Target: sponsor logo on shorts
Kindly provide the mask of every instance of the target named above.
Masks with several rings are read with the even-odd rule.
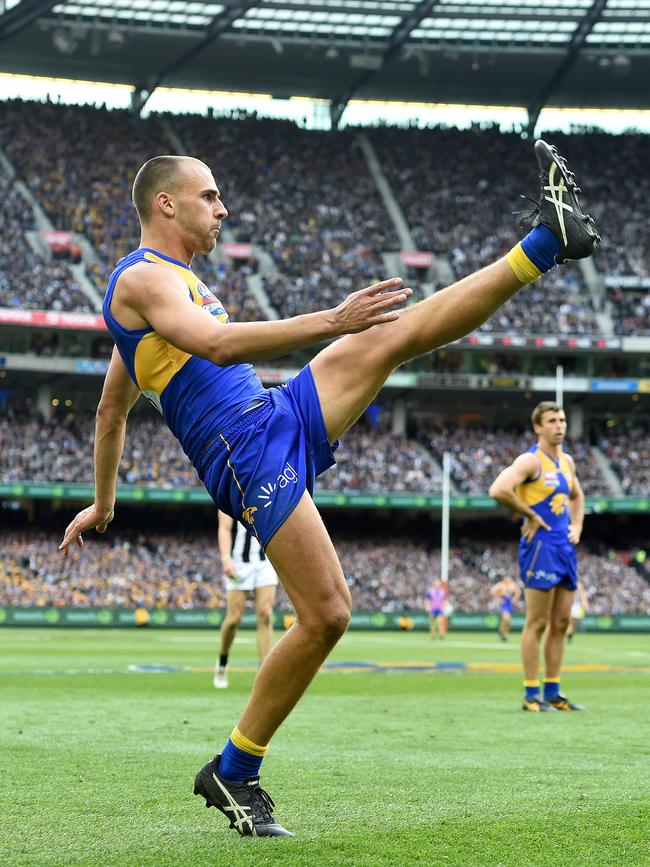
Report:
[[[251,506],[253,507],[248,507],[244,509],[242,516],[247,523],[252,524],[254,523],[254,513],[259,510],[257,506]]]
[[[268,482],[260,487],[262,492],[258,495],[258,499],[265,501],[263,508],[268,508],[271,504],[274,493],[279,489],[281,490],[292,484],[295,485],[298,483],[298,474],[288,461],[282,471],[274,482]]]
[[[553,572],[547,572],[543,570],[537,570],[534,572],[529,569],[526,573],[526,578],[533,578],[533,577],[537,580],[546,580],[553,581],[557,580],[557,574]]]

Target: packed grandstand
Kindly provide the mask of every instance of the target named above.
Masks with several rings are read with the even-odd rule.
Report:
[[[97,315],[107,278],[116,260],[138,244],[137,222],[129,198],[134,172],[147,157],[167,152],[191,152],[212,166],[229,212],[223,250],[194,264],[237,322],[289,316],[335,305],[350,292],[404,266],[418,295],[426,294],[504,254],[519,236],[520,193],[534,193],[529,142],[493,127],[467,129],[384,129],[313,132],[288,121],[261,119],[243,112],[231,116],[153,115],[143,120],[125,111],[13,101],[1,104],[0,127],[0,351],[10,360],[0,370],[0,484],[92,484],[93,395],[95,402],[112,344],[99,324],[89,331],[32,328],[26,311]],[[521,292],[480,328],[475,344],[497,334],[501,343],[480,355],[470,346],[441,350],[411,369],[441,377],[430,386],[458,385],[462,399],[454,406],[422,389],[400,393],[401,411],[389,395],[340,444],[337,468],[320,478],[318,490],[345,494],[440,493],[442,452],[451,452],[451,482],[454,495],[485,495],[494,476],[533,442],[527,422],[536,376],[550,379],[560,359],[566,376],[619,378],[647,375],[642,349],[623,346],[621,338],[650,336],[650,273],[647,228],[650,204],[636,179],[646,166],[647,136],[632,133],[616,136],[590,131],[588,149],[581,133],[553,137],[569,158],[578,154],[589,211],[608,229],[592,264],[568,266]],[[39,529],[26,517],[21,527],[13,523],[0,542],[0,605],[212,608],[224,605],[214,534],[133,532],[88,542],[84,558],[56,559],[56,534]],[[621,498],[650,496],[649,417],[633,388],[614,404],[592,402],[580,387],[580,418],[566,449],[574,455],[587,497]],[[357,609],[399,611],[422,607],[424,590],[440,569],[440,551],[428,541],[388,534],[373,539],[365,517],[359,534],[334,536]],[[593,614],[650,613],[650,584],[638,543],[600,544],[587,536],[582,568]],[[199,487],[197,475],[159,417],[144,407],[132,415],[119,475],[122,485],[175,490]],[[453,605],[460,611],[490,609],[489,584],[514,568],[514,533],[505,522],[498,538],[455,532],[450,570]],[[405,246],[367,155],[370,147],[421,260],[399,256]],[[517,350],[517,339],[549,339],[537,354]],[[489,180],[485,165],[508,165],[508,170]],[[87,359],[92,380],[67,361]],[[46,233],[64,233],[62,248],[53,247]],[[5,508],[24,508],[6,489]],[[18,384],[14,370],[37,378]],[[280,367],[298,366],[305,358],[281,361]],[[508,413],[496,411],[502,402],[507,388]],[[481,402],[474,389],[487,389],[488,400]],[[75,395],[67,404],[57,393]]]

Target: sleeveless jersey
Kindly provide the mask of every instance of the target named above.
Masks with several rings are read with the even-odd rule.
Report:
[[[429,611],[440,610],[443,608],[445,601],[446,593],[444,587],[430,587],[427,592],[427,598],[429,605]]]
[[[550,531],[540,528],[535,535],[535,540],[545,540],[567,542],[567,537],[570,518],[568,503],[573,481],[573,473],[566,455],[560,449],[557,461],[545,452],[537,444],[527,451],[536,455],[540,463],[540,470],[537,477],[526,481],[518,487],[517,492],[522,501],[541,517],[551,529]]]
[[[127,370],[137,387],[158,410],[194,465],[209,442],[235,422],[254,399],[265,395],[265,390],[250,364],[237,364],[221,367],[212,362],[177,349],[149,327],[136,330],[125,329],[113,316],[110,307],[118,279],[123,272],[134,264],[145,262],[158,264],[171,269],[185,282],[190,300],[225,326],[228,322],[228,315],[220,302],[206,285],[202,283],[187,265],[148,248],[139,248],[120,260],[110,277],[103,305],[103,316]]]
[[[250,535],[238,521],[233,524],[233,544],[231,556],[236,565],[247,564],[257,564],[264,561],[268,561],[260,544],[258,539]]]

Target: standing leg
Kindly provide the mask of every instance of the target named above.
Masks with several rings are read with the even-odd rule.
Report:
[[[550,619],[553,598],[555,590],[542,590],[526,588],[524,592],[526,605],[526,620],[521,636],[521,651],[524,674],[525,702],[539,700],[540,692],[539,667],[540,647],[541,638]]]
[[[212,684],[219,689],[228,688],[228,675],[227,670],[229,651],[235,637],[242,618],[245,606],[246,594],[239,590],[229,590],[227,594],[227,608],[221,631],[220,655],[215,666],[215,671]]]
[[[507,641],[509,635],[511,615],[507,612],[505,610],[502,614],[500,628],[500,634],[503,640]]]
[[[545,660],[545,671],[544,698],[548,701],[554,701],[560,693],[560,677],[564,648],[565,636],[569,625],[571,609],[576,591],[558,585],[555,589],[555,594],[551,614],[549,628],[546,638],[544,650]]]
[[[276,587],[273,585],[255,588],[255,597],[257,621],[257,639],[258,653],[260,664],[263,662],[271,649],[273,641],[273,611],[276,593]]]
[[[347,627],[350,618],[351,600],[339,561],[321,518],[310,496],[305,493],[297,507],[267,545],[266,551],[294,607],[297,616],[294,624],[272,648],[258,672],[250,699],[237,726],[245,737],[256,744],[266,745],[308,686],[322,663]]]

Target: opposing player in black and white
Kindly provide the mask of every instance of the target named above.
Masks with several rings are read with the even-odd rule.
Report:
[[[260,666],[271,648],[273,640],[273,613],[278,577],[257,539],[248,534],[242,526],[219,509],[218,542],[223,568],[223,575],[227,597],[227,612],[221,628],[221,639],[220,654],[215,666],[213,685],[217,689],[228,688],[228,663],[229,653],[242,619],[248,594],[254,594],[257,620],[257,643]]]

